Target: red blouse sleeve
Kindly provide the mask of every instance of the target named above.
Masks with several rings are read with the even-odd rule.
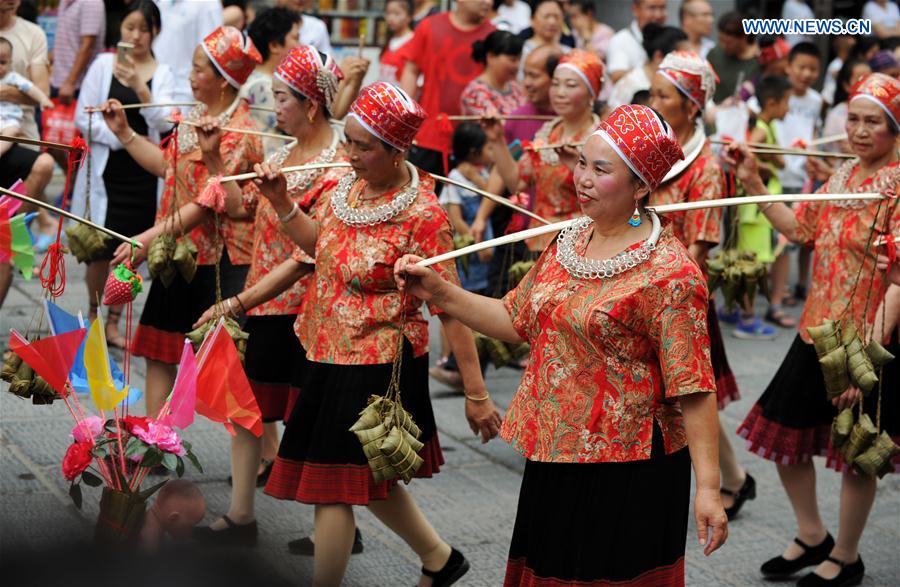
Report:
[[[828,204],[827,202],[800,202],[794,210],[795,217],[798,224],[797,231],[799,244],[810,245],[814,244],[818,224],[821,216]],[[815,191],[819,194],[828,193],[828,182]]]
[[[424,258],[430,258],[454,250],[452,229],[445,211],[435,202],[434,206],[429,206],[421,211],[420,219],[413,233],[412,241],[415,254]],[[432,266],[442,279],[456,285],[461,284],[457,273],[455,260],[450,260]],[[440,314],[443,310],[429,303],[428,308],[432,315]]]
[[[721,238],[722,208],[707,208],[705,209],[693,210],[685,212],[684,225],[685,245],[689,246],[698,242],[710,243],[714,245],[719,243]],[[723,169],[710,158],[705,161],[697,179],[691,184],[687,198],[688,202],[709,200],[727,197],[726,192],[726,183]]]
[[[651,321],[649,332],[651,340],[658,354],[666,397],[671,398],[700,392],[715,393],[715,383],[709,350],[710,342],[707,326],[708,296],[705,281],[698,271],[688,269],[683,273],[673,276],[662,288],[660,304],[662,309]]]

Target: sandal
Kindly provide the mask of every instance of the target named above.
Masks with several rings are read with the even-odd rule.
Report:
[[[797,325],[796,321],[791,317],[786,314],[780,306],[774,306],[774,305],[769,308],[764,317],[764,320],[782,328],[795,328]]]

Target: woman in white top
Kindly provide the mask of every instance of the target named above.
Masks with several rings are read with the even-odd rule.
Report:
[[[669,53],[675,50],[690,50],[687,34],[675,27],[658,25],[654,23],[648,23],[643,30],[643,46],[649,58],[645,64],[635,68],[617,81],[614,86],[607,104],[608,109],[612,110],[622,105],[632,103],[634,95],[639,91],[651,89],[651,81],[664,57]]]
[[[101,113],[90,114],[84,109],[104,103],[113,97],[124,104],[174,102],[175,80],[170,68],[156,61],[150,48],[161,27],[160,11],[152,0],[138,0],[127,7],[120,28],[121,40],[135,46],[123,63],[112,53],[101,54],[92,63],[83,81],[76,111],[75,124],[87,138],[90,128],[91,166],[83,165],[77,174],[72,205],[74,214],[85,215],[89,206],[91,220],[123,234],[139,234],[153,225],[161,182],[157,177],[145,171],[127,152],[105,123]],[[131,128],[155,142],[160,141],[160,134],[173,126],[167,122],[172,108],[143,108],[127,112]],[[90,263],[86,274],[91,320],[96,316],[98,303],[109,269],[109,262],[118,243],[111,240],[102,258]],[[121,347],[126,342],[117,329],[121,307],[112,307],[107,322],[107,337],[110,344]],[[89,180],[90,198],[86,198]]]

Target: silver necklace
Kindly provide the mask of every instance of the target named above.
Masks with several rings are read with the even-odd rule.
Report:
[[[310,169],[299,171],[290,172],[286,174],[287,186],[288,192],[293,192],[300,188],[306,189],[318,175],[322,174],[326,169]],[[340,141],[340,135],[332,127],[332,139],[329,147],[320,152],[319,156],[303,165],[315,165],[332,163],[337,152],[338,145]],[[296,140],[285,145],[270,156],[270,162],[281,167],[291,151],[296,145]]]
[[[572,276],[583,279],[593,279],[613,277],[626,271],[649,259],[652,252],[655,248],[661,232],[661,225],[657,214],[650,209],[649,214],[652,224],[651,236],[638,247],[621,252],[611,258],[598,260],[587,258],[576,251],[576,247],[581,235],[592,228],[593,223],[592,219],[586,216],[578,219],[559,233],[556,256],[557,260]]]
[[[191,125],[178,124],[178,146],[179,154],[188,153],[198,148],[198,140],[195,127]],[[229,107],[216,118],[216,121],[220,127],[226,124],[239,104],[241,98],[237,97]],[[186,119],[187,121],[196,122],[201,116],[205,115],[208,109],[206,105],[201,103],[192,107]]]
[[[417,170],[411,163],[405,162],[411,176],[410,184],[401,190],[389,203],[368,209],[355,209],[349,206],[348,197],[351,189],[356,180],[356,174],[352,171],[348,173],[340,180],[331,199],[331,207],[336,217],[346,224],[355,227],[376,225],[389,220],[410,206],[416,198],[418,191],[419,178]]]

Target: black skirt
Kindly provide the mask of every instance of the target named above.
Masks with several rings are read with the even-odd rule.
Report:
[[[526,461],[504,584],[508,587],[559,587],[563,585],[596,586],[684,586],[684,555],[688,525],[691,485],[690,457],[687,447],[665,456],[662,436],[658,426],[654,425],[652,459],[620,463],[551,463]]]
[[[728,362],[718,318],[714,299],[711,298],[707,318],[710,343],[711,361],[716,383],[716,390],[718,409],[722,411],[730,402],[740,400],[740,395],[735,377]]]
[[[809,461],[812,456],[827,456],[826,466],[839,471],[847,470],[847,466],[839,450],[832,449],[830,441],[830,427],[838,411],[827,398],[823,376],[814,345],[805,343],[798,334],[773,379],[738,429],[738,434],[747,440],[749,450],[762,457],[780,464],[795,464]],[[900,434],[900,399],[897,392],[900,388],[900,359],[896,359],[884,366],[881,384],[881,426],[897,441]],[[863,402],[863,409],[875,423],[878,406],[877,386]],[[890,344],[885,348],[896,357],[900,357],[900,345],[895,331]]]
[[[107,207],[105,227],[125,235],[135,235],[140,234],[154,225],[157,206],[157,188],[158,178],[145,170],[131,157],[125,149],[110,151],[108,160],[102,176],[107,196]],[[115,250],[120,243],[114,239],[108,239],[107,249],[101,259],[111,260]]]
[[[356,365],[338,365],[309,361],[299,395],[284,432],[278,455],[264,491],[271,496],[311,504],[337,504],[366,505],[372,500],[386,499],[390,489],[397,481],[375,483],[360,443],[355,434],[349,431],[372,394],[381,395],[387,390],[392,370],[392,364]],[[444,461],[438,438],[428,387],[428,354],[413,358],[412,345],[405,341],[400,380],[402,403],[422,432],[419,440],[425,444],[419,454],[425,460],[415,477],[429,477],[438,472]]]
[[[132,353],[137,356],[177,366],[180,360],[186,333],[192,331],[194,322],[216,301],[215,265],[200,265],[192,282],[188,284],[178,273],[168,288],[159,280],[153,280],[132,344]],[[220,266],[221,294],[223,299],[241,292],[250,265],[231,265],[227,250],[223,250]]]
[[[261,411],[263,422],[287,421],[297,397],[299,386],[293,382],[300,380],[304,374],[306,361],[305,352],[294,331],[295,315],[272,315],[248,316],[242,329],[249,334],[245,356],[245,371]]]

